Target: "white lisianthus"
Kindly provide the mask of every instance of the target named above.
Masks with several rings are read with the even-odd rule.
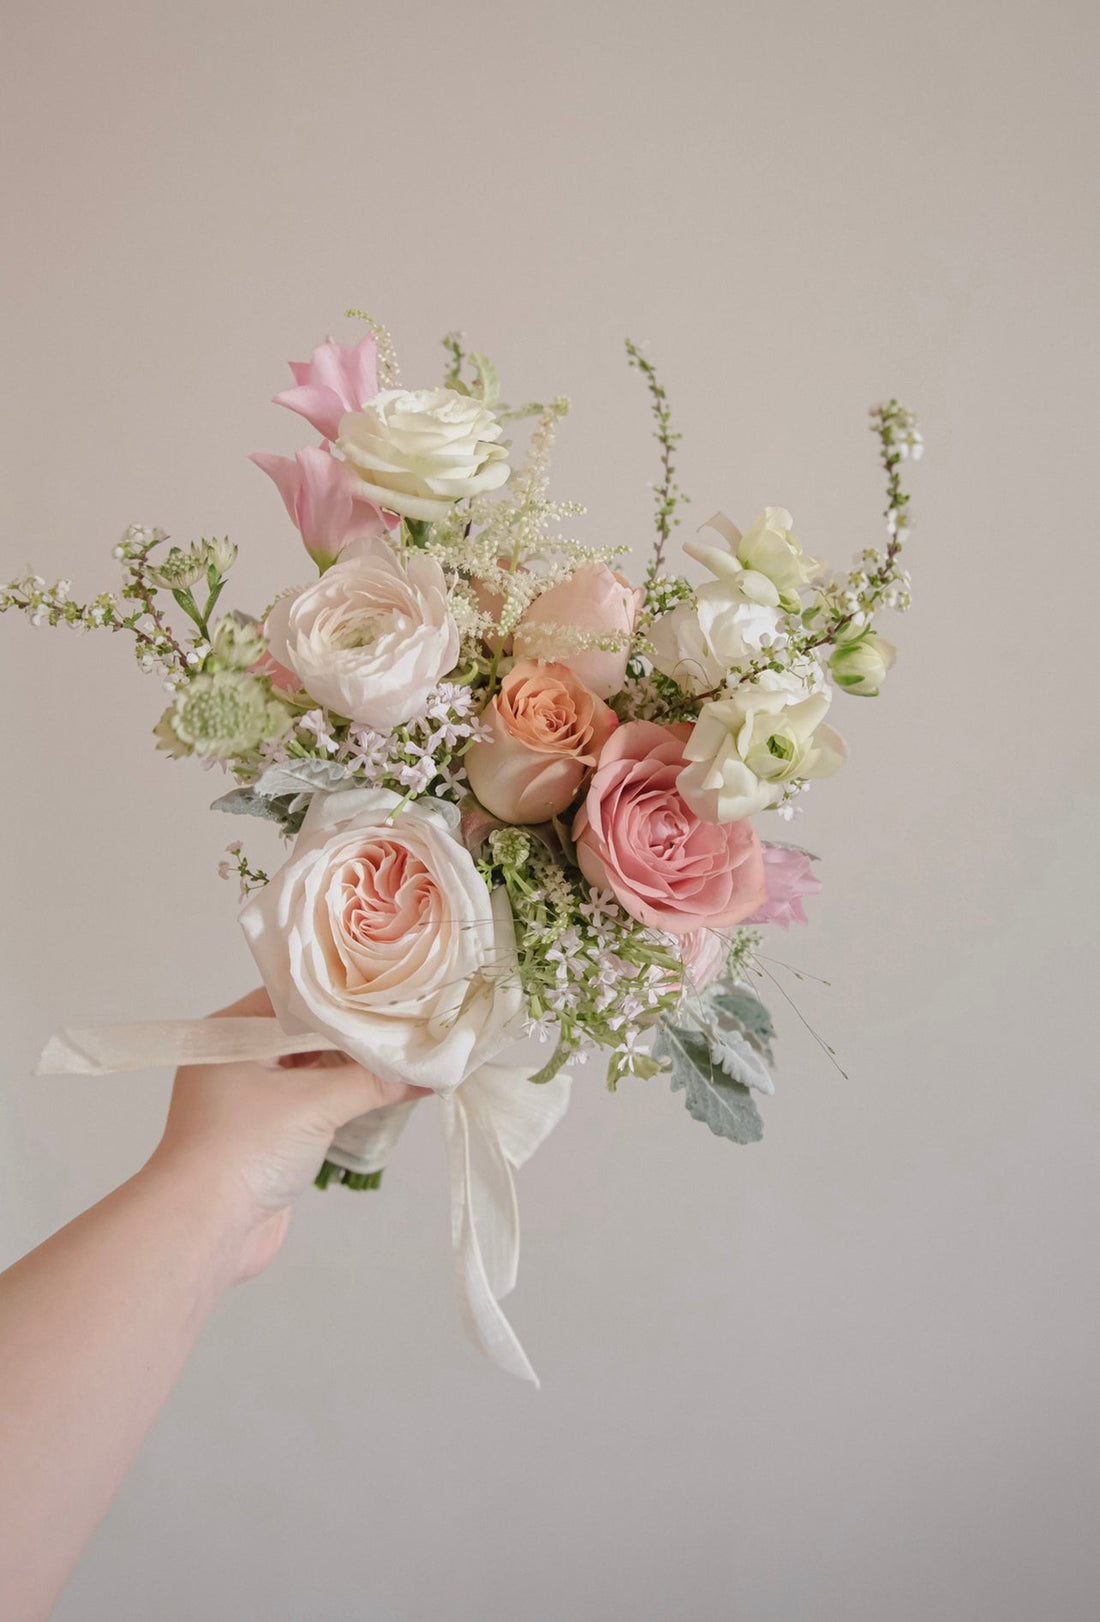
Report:
[[[360,478],[363,495],[387,510],[421,521],[444,517],[456,501],[503,486],[509,475],[506,447],[497,443],[503,430],[493,413],[478,400],[446,388],[423,390],[383,390],[359,410],[343,415],[335,447]]]
[[[703,528],[715,531],[726,541],[725,547],[694,541],[685,542],[684,550],[706,566],[721,579],[741,568],[768,580],[775,589],[776,599],[786,612],[797,613],[800,607],[799,591],[819,574],[822,563],[804,554],[800,541],[793,533],[791,513],[781,507],[766,507],[754,520],[748,531],[742,534],[725,514],[717,513]]]
[[[690,764],[677,777],[677,787],[682,797],[702,820],[725,823],[745,818],[774,804],[787,781],[828,776],[840,767],[848,751],[842,738],[823,721],[831,699],[827,690],[811,692],[789,672],[766,672],[757,681],[704,705],[683,752]]]
[[[516,966],[514,926],[505,890],[490,891],[457,833],[458,813],[448,806],[415,802],[404,807],[398,795],[382,789],[356,789],[315,796],[289,861],[245,906],[240,921],[282,1027],[291,1034],[318,1032],[385,1081],[413,1083],[447,1094],[515,1037],[523,999]]]
[[[413,717],[459,658],[459,631],[450,613],[445,578],[437,560],[415,552],[404,566],[387,544],[379,539],[349,549],[313,584],[278,600],[267,617],[266,632],[272,657],[297,675],[310,697],[337,714],[384,734]]]
[[[887,673],[896,662],[896,647],[874,630],[868,629],[843,639],[830,658],[830,670],[836,682],[844,691],[857,696],[877,696]]]

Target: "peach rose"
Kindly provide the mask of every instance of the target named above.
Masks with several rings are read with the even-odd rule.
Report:
[[[618,722],[614,712],[588,689],[565,664],[527,661],[515,664],[482,717],[482,738],[469,747],[463,760],[473,792],[487,810],[509,823],[537,824],[560,814],[573,803]]]
[[[606,745],[573,827],[579,866],[593,887],[611,890],[627,912],[645,925],[679,935],[730,928],[748,918],[766,899],[763,856],[759,838],[749,822],[705,823],[687,806],[676,785],[685,766],[683,748],[692,731],[689,724],[665,726],[641,720],[624,724]]]
[[[634,587],[604,564],[582,565],[570,579],[548,589],[534,600],[515,632],[515,652],[521,658],[554,658],[569,667],[597,697],[605,699],[622,690],[629,654],[629,640],[645,596],[644,590]],[[619,633],[623,642],[622,648],[569,651],[569,636],[578,633]]]

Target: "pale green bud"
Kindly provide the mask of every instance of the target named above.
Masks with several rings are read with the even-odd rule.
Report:
[[[228,669],[247,670],[262,656],[265,646],[258,623],[248,621],[231,614],[219,620],[212,637],[212,653],[217,662]]]
[[[896,662],[896,649],[891,643],[874,630],[868,629],[840,644],[831,656],[830,669],[837,685],[847,692],[857,696],[877,696],[887,672]]]
[[[213,567],[219,577],[225,576],[235,563],[238,553],[237,547],[226,538],[216,538],[204,543],[207,565]]]

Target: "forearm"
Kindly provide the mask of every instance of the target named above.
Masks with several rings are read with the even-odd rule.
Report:
[[[230,1202],[189,1167],[155,1159],[142,1172],[0,1276],[0,1584],[6,1622],[37,1622],[48,1615],[76,1559],[100,1519],[147,1431],[170,1391],[212,1306],[238,1272],[241,1237]]]

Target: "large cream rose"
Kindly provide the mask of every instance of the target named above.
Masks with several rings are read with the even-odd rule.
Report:
[[[413,554],[404,566],[384,541],[355,544],[312,585],[277,601],[266,619],[266,633],[272,657],[296,674],[312,699],[341,715],[385,734],[415,715],[442,677],[455,667],[459,651],[459,632],[449,611],[446,584],[439,563],[423,554]]]
[[[385,1081],[403,1081],[448,1093],[513,1039],[523,999],[516,969],[514,926],[504,890],[489,890],[443,808],[416,801],[399,812],[400,797],[383,789],[361,789],[316,796],[289,861],[243,908],[241,923],[281,1024],[291,1034],[317,1031]]]
[[[828,691],[811,693],[788,672],[764,672],[757,684],[745,685],[726,698],[705,703],[683,752],[688,764],[677,778],[677,787],[685,802],[705,821],[724,823],[740,820],[776,803],[787,781],[828,776],[839,768],[848,752],[842,738],[823,721],[831,700]]]
[[[361,479],[362,495],[385,509],[420,521],[443,518],[457,500],[500,487],[508,477],[507,447],[497,444],[503,429],[491,411],[475,399],[446,388],[426,390],[383,390],[358,411],[348,413],[341,419],[336,448]]]

